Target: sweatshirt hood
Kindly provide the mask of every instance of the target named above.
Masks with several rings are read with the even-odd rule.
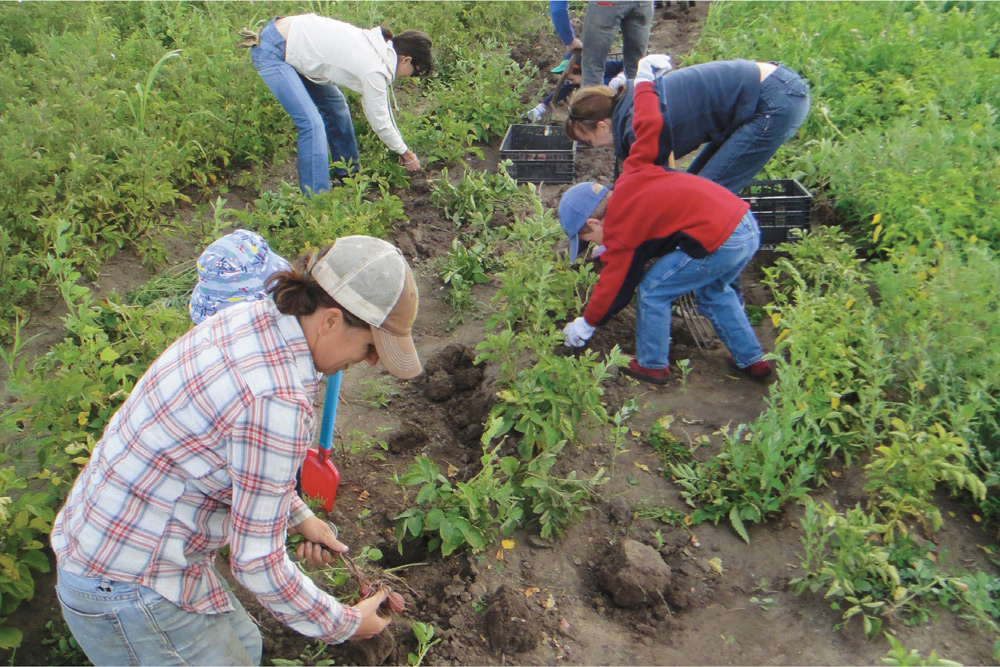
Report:
[[[392,45],[391,41],[386,41],[383,37],[380,26],[371,29],[363,31],[370,44],[376,52],[385,67],[386,73],[390,82],[394,82],[397,62],[397,55]]]

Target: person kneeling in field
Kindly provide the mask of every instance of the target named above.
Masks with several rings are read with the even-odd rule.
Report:
[[[748,204],[726,189],[699,176],[662,168],[662,149],[671,145],[653,81],[656,69],[669,66],[663,55],[642,58],[636,78],[633,128],[637,137],[613,191],[597,183],[580,183],[567,190],[559,204],[560,223],[570,240],[570,262],[576,258],[581,240],[606,247],[600,255],[603,268],[582,316],[565,326],[566,346],[581,347],[592,335],[596,327],[624,308],[638,288],[636,328],[636,354],[622,370],[629,376],[659,385],[668,382],[671,305],[673,300],[693,290],[700,312],[707,317],[730,353],[729,363],[759,379],[772,372],[731,283],[759,248],[760,230]]]
[[[389,622],[376,613],[387,594],[383,589],[347,608],[317,586],[288,557],[285,538],[293,530],[304,537],[297,554],[315,566],[333,561],[333,553],[348,551],[327,523],[314,515],[296,492],[296,478],[312,442],[317,421],[313,403],[324,378],[357,363],[382,361],[389,373],[411,379],[422,371],[411,336],[419,298],[411,269],[396,246],[369,236],[342,237],[322,252],[304,256],[296,267],[270,274],[265,285],[272,298],[248,298],[207,317],[171,345],[151,365],[106,428],[55,521],[50,539],[57,559],[57,592],[62,612],[73,635],[93,664],[187,664],[228,665],[259,664],[262,656],[261,632],[215,569],[216,551],[228,544],[232,576],[281,621],[305,635],[330,643],[377,635]]]

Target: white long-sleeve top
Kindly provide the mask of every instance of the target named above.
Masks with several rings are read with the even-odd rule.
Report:
[[[391,42],[385,40],[379,27],[365,30],[344,22],[310,13],[286,17],[288,22],[285,61],[303,76],[316,83],[343,86],[360,94],[364,113],[373,130],[391,151],[404,155],[408,149],[396,125],[391,109],[389,91],[395,76],[397,56]]]

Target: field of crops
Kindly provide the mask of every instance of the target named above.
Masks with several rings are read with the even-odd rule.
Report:
[[[815,195],[813,230],[796,242],[758,253],[746,275],[748,312],[777,372],[766,385],[731,375],[722,346],[701,350],[683,318],[675,318],[671,383],[650,388],[618,373],[624,353],[634,353],[634,305],[599,330],[584,354],[565,355],[561,328],[578,313],[596,279],[590,267],[568,267],[555,207],[568,185],[517,185],[499,165],[504,131],[551,89],[561,49],[543,2],[353,2],[273,3],[180,2],[0,4],[0,151],[0,311],[0,658],[12,664],[80,664],[83,659],[58,611],[48,537],[55,514],[104,428],[152,360],[191,325],[186,308],[199,251],[232,228],[254,229],[286,258],[346,234],[378,235],[401,247],[416,272],[422,300],[414,334],[426,372],[408,383],[366,366],[346,370],[333,448],[342,483],[331,518],[367,573],[391,580],[408,606],[376,639],[327,647],[287,629],[243,590],[236,593],[263,630],[265,664],[954,664],[1000,662],[1000,319],[1000,118],[1000,4],[975,2],[669,3],[656,10],[649,51],[671,53],[677,67],[736,57],[785,63],[809,81],[813,107],[804,125],[758,177],[796,178]],[[396,84],[399,128],[425,169],[411,178],[372,131],[349,93],[363,169],[328,193],[305,199],[296,185],[294,127],[238,46],[238,30],[306,10],[360,25],[423,30],[434,38],[436,74]],[[609,149],[579,149],[575,179],[611,181],[615,164]],[[358,599],[358,585],[344,568],[310,571],[318,584],[346,603]],[[570,3],[578,29],[585,3]]]

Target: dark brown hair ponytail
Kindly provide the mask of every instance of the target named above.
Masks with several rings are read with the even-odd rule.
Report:
[[[321,251],[313,251],[302,255],[291,269],[274,273],[266,280],[265,290],[270,293],[280,314],[300,317],[310,315],[320,308],[336,308],[342,311],[345,322],[350,326],[360,328],[369,328],[368,324],[347,310],[333,298],[313,279],[309,270],[315,259],[326,253],[330,246],[328,246]]]

